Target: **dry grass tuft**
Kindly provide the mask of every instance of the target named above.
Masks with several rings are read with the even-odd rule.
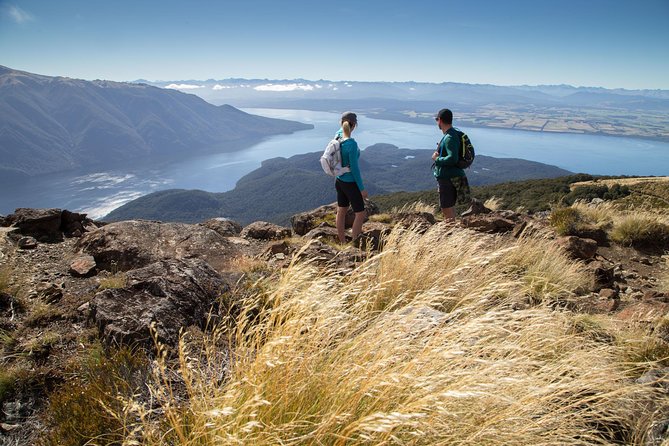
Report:
[[[485,201],[484,204],[485,207],[493,211],[497,211],[501,209],[502,199],[493,196]]]
[[[669,243],[669,226],[659,218],[647,213],[642,214],[631,214],[622,217],[615,222],[610,234],[612,240],[623,245],[641,247],[666,247]]]
[[[107,289],[116,289],[125,288],[127,285],[127,278],[126,274],[122,272],[119,272],[112,275],[100,279],[98,288],[100,292],[101,291]]]
[[[551,310],[549,306],[574,298],[573,290],[588,285],[577,264],[566,258],[550,241],[527,239],[515,243],[437,224],[423,236],[396,228],[386,242],[385,250],[345,277],[307,264],[291,264],[270,287],[249,298],[239,316],[220,326],[204,344],[181,339],[179,377],[188,396],[188,405],[174,397],[170,383],[176,380],[162,360],[158,362],[163,384],[153,389],[159,409],[136,402],[124,405],[126,443],[199,445],[230,444],[274,445],[417,444],[525,445],[643,443],[643,432],[653,420],[643,410],[658,391],[634,383],[620,358],[624,351],[595,320],[575,319],[569,313]]]
[[[391,213],[392,214],[420,213],[427,213],[434,214],[436,210],[436,206],[425,203],[421,201],[406,204],[399,208],[397,207],[392,208]]]

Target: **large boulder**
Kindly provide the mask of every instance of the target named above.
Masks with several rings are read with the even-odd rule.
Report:
[[[41,241],[56,241],[62,239],[62,232],[61,228],[62,216],[62,209],[45,209],[18,208],[14,213],[6,217],[6,222],[17,228],[19,233],[26,236],[31,236]]]
[[[313,229],[320,226],[324,223],[334,226],[337,209],[337,202],[331,204],[322,206],[314,210],[297,214],[291,217],[291,225],[295,234],[300,235],[304,235]],[[369,200],[365,200],[366,217],[380,213],[376,204]],[[355,216],[355,214],[350,207],[347,212],[345,224],[346,228],[352,227]]]
[[[291,229],[267,222],[259,221],[250,224],[242,229],[241,236],[245,238],[250,238],[260,240],[277,240],[287,238],[291,236]]]
[[[151,221],[131,221],[109,223],[93,232],[86,233],[77,243],[76,248],[94,257],[98,268],[114,272],[125,271],[145,266],[158,260],[168,258],[179,259],[193,257],[202,258],[215,268],[219,268],[240,253],[240,245],[233,242],[211,229],[198,225],[179,223],[163,223]]]
[[[47,209],[17,208],[14,213],[4,218],[3,225],[8,226],[14,226],[19,234],[27,236],[31,236],[41,241],[62,241],[63,235],[70,236],[79,236],[88,231],[96,229],[97,225],[84,214],[53,208]]]
[[[215,231],[223,236],[235,236],[239,235],[242,230],[242,226],[238,223],[232,220],[225,218],[213,218],[206,221],[202,223],[203,226]]]
[[[159,341],[170,346],[175,346],[179,338],[179,330],[191,326],[205,327],[211,309],[215,314],[221,296],[230,289],[220,275],[205,262],[199,259],[165,259],[144,267],[127,272],[127,288],[107,289],[96,294],[90,304],[91,316],[98,328],[102,339],[109,345],[137,345],[152,349],[151,327],[154,326]]]

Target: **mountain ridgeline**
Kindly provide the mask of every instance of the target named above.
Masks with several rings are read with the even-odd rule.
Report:
[[[196,190],[171,189],[152,193],[127,203],[108,214],[103,220],[114,221],[133,219],[144,219],[193,223],[214,217],[227,217],[245,224],[258,220],[285,224],[293,214],[335,201],[333,179],[322,172],[319,161],[320,152],[297,155],[289,158],[275,158],[264,161],[261,167],[241,178],[233,190],[221,193],[212,193]],[[401,149],[389,144],[375,144],[365,149],[360,159],[360,164],[366,188],[372,196],[402,191],[421,191],[435,188],[436,184],[430,169],[432,150]],[[478,155],[474,166],[466,172],[471,185],[481,185],[536,178],[552,178],[571,174],[565,170],[541,163],[517,159],[497,158]]]
[[[0,66],[0,113],[2,120],[0,133],[0,177],[31,176],[88,166],[126,163],[130,160],[176,157],[215,150],[219,152],[237,150],[265,136],[312,128],[311,125],[247,114],[229,105],[214,106],[197,96],[147,85],[96,80],[89,81],[32,74]]]

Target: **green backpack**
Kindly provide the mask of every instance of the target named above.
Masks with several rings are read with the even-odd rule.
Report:
[[[468,136],[463,132],[456,128],[454,129],[460,138],[461,145],[457,167],[464,169],[470,167],[474,160],[475,156],[475,151],[473,146]]]

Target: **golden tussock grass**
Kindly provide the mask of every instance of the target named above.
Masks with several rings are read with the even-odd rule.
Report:
[[[406,204],[401,207],[395,207],[391,209],[391,214],[414,213],[420,213],[424,212],[427,213],[434,214],[436,210],[436,206],[425,203],[421,201],[417,201],[415,202]]]
[[[656,391],[631,381],[628,367],[621,360],[622,348],[607,338],[591,335],[601,330],[592,321],[578,320],[567,311],[550,309],[576,298],[574,291],[589,285],[580,265],[566,258],[548,239],[508,240],[438,224],[424,235],[395,228],[382,251],[347,276],[317,268],[308,263],[293,263],[265,290],[247,301],[239,316],[224,323],[204,343],[181,339],[179,376],[187,394],[187,403],[172,394],[173,373],[159,360],[163,385],[151,390],[161,409],[153,415],[151,406],[128,401],[119,417],[127,420],[125,444],[236,445],[337,445],[368,444],[479,445],[642,444],[644,431],[653,420],[643,412]]]
[[[669,242],[669,225],[660,217],[645,213],[641,214],[630,214],[622,216],[616,220],[610,233],[611,239],[620,244],[634,246],[666,246]]]
[[[500,210],[502,206],[502,201],[500,198],[496,197],[493,196],[485,201],[484,204],[485,207],[491,210],[496,211]]]

